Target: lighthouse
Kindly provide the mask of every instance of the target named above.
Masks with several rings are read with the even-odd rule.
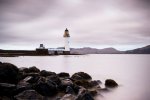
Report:
[[[63,34],[64,40],[64,45],[65,43],[64,49],[65,47],[64,51],[64,54],[70,54],[70,49],[69,42],[70,34],[69,36],[69,31],[66,27],[66,30],[64,32],[64,36]]]

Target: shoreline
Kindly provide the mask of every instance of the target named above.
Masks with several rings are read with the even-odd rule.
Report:
[[[13,54],[3,54],[5,55],[1,54],[0,53],[0,57],[14,57],[27,56],[54,56],[67,55],[91,55],[89,54],[66,54],[52,55],[19,55],[15,54],[17,55]],[[119,55],[150,55],[148,54],[129,54],[126,53],[122,54]],[[109,53],[105,54],[96,54],[99,55],[107,55]],[[116,54],[110,54],[113,55],[118,55]]]
[[[108,89],[112,89],[118,87],[118,85],[114,80],[110,79],[106,79],[104,83],[102,83],[99,79],[97,80],[92,80],[92,76],[85,72],[77,72],[72,75],[68,73],[64,72],[57,73],[49,71],[44,70],[40,70],[36,67],[35,66],[31,67],[25,67],[19,68],[16,66],[10,63],[4,63],[0,62],[0,99],[7,99],[16,100],[24,99],[31,100],[33,99],[40,100],[44,98],[48,100],[67,100],[65,99],[74,100],[95,100],[94,98],[99,95],[101,95],[101,92],[105,92],[110,90]],[[100,87],[104,84],[105,88]]]
[[[86,55],[84,54],[63,54],[51,55],[43,55],[37,54],[39,55],[34,55],[22,54],[0,54],[0,57],[13,57],[26,56],[53,56],[66,55]]]

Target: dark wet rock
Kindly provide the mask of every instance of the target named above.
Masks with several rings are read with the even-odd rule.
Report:
[[[70,92],[72,94],[78,94],[80,88],[81,87],[75,84],[69,84],[71,83],[67,84],[60,84],[58,87],[59,91],[64,91],[62,92],[69,93]]]
[[[14,98],[12,97],[2,96],[1,95],[0,100],[14,100]]]
[[[29,81],[30,82],[31,81],[33,77],[32,76],[28,76],[24,79],[23,80],[23,81],[28,82]]]
[[[28,69],[28,73],[39,73],[40,71],[37,67],[33,66],[34,67],[29,67]]]
[[[85,88],[92,88],[93,86],[91,83],[86,80],[80,80],[73,82],[77,85],[81,86]]]
[[[67,86],[66,91],[67,94],[75,94],[75,93],[72,87],[71,86]]]
[[[45,71],[47,70],[42,70],[40,73],[41,76],[45,77],[53,75],[57,75],[56,74],[55,72]]]
[[[107,87],[114,88],[112,87],[117,87],[118,85],[115,81],[111,79],[107,79],[106,81],[105,79],[105,86]]]
[[[99,80],[94,80],[89,83],[93,86],[101,85],[99,84],[103,83]]]
[[[71,86],[73,86],[73,82],[69,79],[62,79],[61,82],[62,83],[58,86],[59,90],[64,91],[65,93],[67,86],[73,87]]]
[[[17,87],[14,92],[14,95],[17,95],[22,92],[26,90],[28,90],[32,89],[32,85],[28,84],[25,85],[25,84],[21,85],[17,85]]]
[[[63,79],[62,81],[61,79],[61,84],[64,85],[68,86],[73,85],[73,82],[69,79]]]
[[[18,79],[20,80],[18,81],[23,81],[21,80],[28,81],[29,83],[33,83],[37,82],[37,81],[40,77],[39,73],[19,73]]]
[[[21,67],[20,69],[19,67],[19,72],[21,72],[28,73],[29,71],[29,69],[25,67]]]
[[[91,80],[93,78],[88,74],[83,72],[80,72],[73,74],[71,78],[74,80]]]
[[[23,74],[28,73],[29,73],[29,68],[24,67],[20,67],[22,68],[19,68],[19,72]]]
[[[32,85],[26,81],[23,80],[21,81],[16,85],[19,87],[27,87]]]
[[[47,79],[41,78],[37,84],[35,84],[33,88],[39,93],[44,96],[52,96],[56,94],[57,92],[57,87],[56,83],[52,82],[54,81],[48,80],[49,81],[45,80]]]
[[[25,77],[30,76],[37,77],[35,76],[40,76],[40,74],[38,73],[24,73],[24,75]]]
[[[79,94],[78,93],[80,89],[80,86],[73,84],[73,86],[72,87],[75,93],[75,94]]]
[[[98,81],[92,81],[82,80],[78,80],[74,82],[75,84],[81,86],[85,88],[89,88],[100,87],[99,83],[100,85],[100,82]]]
[[[0,96],[13,96],[14,92],[16,88],[16,85],[14,84],[4,83],[0,83]]]
[[[71,94],[67,94],[63,96],[60,100],[75,100],[75,96]]]
[[[62,72],[58,74],[57,75],[61,78],[69,78],[70,77],[69,73]]]
[[[37,75],[33,76],[28,76],[24,79],[22,80],[25,82],[31,83],[35,83],[39,80],[40,76],[35,76]]]
[[[3,83],[9,83],[16,84],[18,82],[18,78],[17,80],[19,70],[15,65],[8,63],[4,63],[0,64],[0,82]]]
[[[17,79],[18,79],[18,82],[22,80],[26,77],[23,72],[21,72],[19,71]]]
[[[94,99],[90,93],[86,90],[85,89],[81,89],[79,94],[76,99],[77,100],[94,100]]]
[[[71,78],[70,77],[69,73],[62,72],[58,74],[54,72],[43,70],[41,71],[37,68],[33,66],[34,67],[27,68],[23,67],[18,69],[15,65],[8,63],[1,63],[0,61],[0,100],[48,100],[53,100],[51,99],[58,100],[95,100],[92,98],[103,91],[108,91],[111,89],[108,87],[115,87],[119,85],[112,79],[107,79],[105,82],[106,89],[105,87],[104,89],[100,87],[101,81],[99,80],[93,80],[92,82],[92,78],[89,74],[82,72],[80,72],[73,74]]]
[[[43,96],[39,94],[39,93],[34,90],[26,90],[22,92],[15,96],[15,99],[20,100],[43,100]]]
[[[14,95],[20,94],[18,93],[25,91],[23,90],[27,90],[32,89],[32,83],[31,85],[28,81],[32,79],[32,76],[28,77],[27,77],[19,82],[18,81],[17,87],[14,93],[16,94]]]
[[[58,85],[62,84],[61,83],[61,81],[57,75],[52,75],[45,78],[48,80],[50,80],[54,82]]]

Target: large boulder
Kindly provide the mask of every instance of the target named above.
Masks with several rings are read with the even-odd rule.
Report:
[[[69,86],[74,84],[73,83],[72,80],[68,79],[62,79],[61,82],[62,86],[63,85]]]
[[[16,89],[16,85],[12,84],[4,83],[0,83],[0,96],[11,96],[9,97],[13,96],[15,89]]]
[[[73,86],[73,82],[69,79],[63,79],[62,78],[61,83],[58,87],[60,91],[64,91],[65,93],[67,86],[73,87],[71,86]]]
[[[90,84],[94,87],[95,86],[99,86],[102,82],[99,80],[92,80],[94,81],[90,81]]]
[[[43,100],[43,96],[38,93],[34,90],[26,90],[22,92],[15,96],[15,99],[18,100]]]
[[[17,95],[22,92],[26,90],[31,90],[32,89],[32,85],[28,83],[24,82],[19,82],[21,83],[17,84],[17,86],[14,92],[14,95]]]
[[[60,78],[56,75],[50,75],[52,76],[48,76],[47,75],[46,80],[50,81],[48,80],[52,81],[58,85],[62,84],[61,83],[61,82]]]
[[[69,73],[64,72],[60,72],[62,73],[56,74],[61,78],[69,78],[70,77]]]
[[[33,66],[28,68],[24,67],[19,68],[19,72],[28,73],[39,73],[40,71],[37,67]]]
[[[67,94],[75,94],[75,93],[72,87],[71,86],[67,86],[66,91]]]
[[[40,71],[37,67],[33,66],[28,68],[28,73],[39,73]]]
[[[110,88],[115,87],[119,86],[118,85],[115,81],[111,79],[107,79],[106,81],[105,79],[105,86]]]
[[[35,78],[36,76],[40,76],[38,72],[37,70],[37,72],[33,72],[33,69],[32,71],[30,70],[29,72],[29,69],[25,67],[21,67],[20,69],[19,67],[19,73],[18,77],[19,81],[20,81],[29,76],[31,76]],[[31,67],[31,69],[32,69],[32,68]],[[36,69],[36,68],[35,67],[35,69]]]
[[[8,63],[1,63],[0,66],[0,82],[3,83],[9,83],[16,84],[18,81],[18,76],[19,70],[15,65]]]
[[[20,67],[19,70],[19,72],[28,73],[29,71],[29,69],[25,67]]]
[[[55,72],[45,71],[47,70],[42,70],[40,73],[41,76],[45,77],[53,75],[57,75],[56,74]]]
[[[39,79],[38,83],[34,85],[34,87],[33,88],[39,93],[44,96],[52,96],[56,94],[57,92],[57,87],[56,83],[50,80],[47,80],[43,78]]]
[[[64,79],[60,81],[62,82],[61,83],[58,87],[59,90],[64,92],[67,93],[74,94],[78,94],[80,88],[81,87],[75,84],[69,79]]]
[[[38,73],[24,73],[24,77],[30,76],[37,77],[35,76],[40,76],[40,74]]]
[[[71,78],[74,80],[91,80],[93,78],[88,74],[83,72],[80,72],[73,74]]]
[[[28,76],[21,81],[27,82],[33,84],[31,83],[35,83],[39,80],[40,76],[36,75],[38,76],[34,75],[36,76]]]
[[[102,83],[98,80],[93,81],[83,80],[78,80],[74,81],[75,84],[79,86],[81,86],[85,88],[89,88],[100,87],[100,85],[98,84]]]
[[[78,96],[77,96],[76,100],[94,100],[94,98],[92,96],[87,90],[81,89]]]
[[[77,85],[73,84],[72,89],[74,90],[75,94],[78,94],[81,87]]]
[[[75,84],[81,86],[85,88],[92,88],[92,84],[89,84],[91,83],[86,80],[78,80],[74,82]]]

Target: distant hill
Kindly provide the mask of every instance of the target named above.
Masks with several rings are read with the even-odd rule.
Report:
[[[120,51],[114,48],[106,48],[102,49],[99,49],[99,52],[104,54],[108,54],[106,53],[111,54],[119,54],[123,52],[121,51]]]
[[[123,51],[116,50],[115,48],[109,48],[99,49],[87,47],[81,48],[71,48],[71,54],[150,54],[150,45],[144,47],[131,50]]]
[[[123,52],[117,50],[113,48],[109,48],[99,49],[87,47],[83,47],[85,48],[71,48],[71,54],[119,54]]]
[[[150,54],[150,45],[144,47],[140,48],[139,48],[132,50],[125,51],[125,53],[130,54]]]
[[[71,50],[70,54],[150,54],[150,45],[147,46],[131,50],[121,51],[120,51],[116,49],[111,47],[109,48],[100,49],[87,47],[81,48],[71,48]],[[2,55],[3,57],[3,55],[7,56],[7,55],[9,56],[10,54],[15,55],[26,55],[24,54],[29,55],[36,55],[35,51],[33,50],[4,50],[0,49],[0,56]],[[59,49],[64,49],[64,47],[59,47]]]

